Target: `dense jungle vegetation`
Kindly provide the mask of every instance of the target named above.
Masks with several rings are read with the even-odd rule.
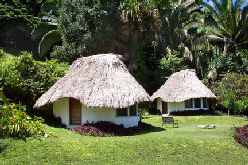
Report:
[[[246,0],[161,0],[38,0],[34,1],[28,0],[1,0],[0,8],[0,87],[10,102],[16,103],[20,102],[27,106],[28,113],[34,112],[32,107],[37,98],[42,94],[54,83],[65,74],[70,64],[79,57],[102,53],[115,53],[123,55],[130,72],[150,95],[162,85],[172,73],[186,68],[195,69],[199,78],[215,93],[220,102],[214,107],[225,112],[228,108],[233,113],[248,113],[248,13],[248,4]]]

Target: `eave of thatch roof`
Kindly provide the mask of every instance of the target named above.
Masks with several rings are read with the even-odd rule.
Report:
[[[127,107],[140,102],[146,101],[150,101],[150,97],[144,89],[134,78],[128,71],[125,65],[122,61],[120,55],[108,54],[100,54],[87,57],[83,57],[78,59],[71,65],[68,73],[58,81],[45,93],[36,101],[34,108],[40,108],[45,105],[50,104],[56,101],[61,98],[74,98],[79,100],[83,104],[90,107],[101,107],[122,108]]]
[[[164,102],[180,102],[193,98],[216,98],[216,96],[212,93],[210,89],[209,89],[200,81],[196,75],[195,70],[191,69],[185,69],[187,70],[182,70],[171,75],[165,83],[165,84],[160,87],[152,96],[151,99],[153,100],[157,98],[161,98]]]

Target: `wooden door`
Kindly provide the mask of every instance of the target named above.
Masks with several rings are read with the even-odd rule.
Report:
[[[69,102],[70,118],[70,125],[81,125],[81,121],[82,117],[81,112],[82,112],[81,105],[80,101],[75,99],[70,98]]]
[[[167,102],[162,101],[162,114],[168,114],[168,109]]]

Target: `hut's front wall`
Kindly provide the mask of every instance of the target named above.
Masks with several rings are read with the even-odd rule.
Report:
[[[82,123],[92,123],[92,122],[104,120],[105,121],[112,121],[115,116],[115,109],[113,108],[104,108],[98,109],[100,108],[94,108],[83,106],[82,107]]]
[[[140,119],[139,116],[116,116],[116,109],[114,108],[100,108],[94,107],[94,108],[83,106],[82,107],[82,124],[95,122],[100,121],[110,121],[116,124],[123,124],[125,128],[136,126],[138,126],[138,123]],[[53,103],[53,112],[54,116],[58,117],[59,115],[61,118],[63,123],[69,128],[76,127],[76,125],[70,125],[69,112],[69,98],[62,98],[64,99],[59,99],[59,100]]]
[[[161,114],[164,116],[170,115],[169,114],[170,112],[175,111],[181,110],[185,110],[185,106],[184,102],[179,102],[167,103],[168,113],[166,114],[162,114],[162,100],[161,98],[157,98],[157,109],[160,110]]]
[[[160,110],[161,114],[164,116],[166,116],[170,114],[170,112],[177,111],[192,110],[197,110],[202,109],[206,110],[209,108],[202,108],[204,107],[198,108],[185,108],[185,104],[184,100],[183,102],[168,102],[167,105],[168,109],[168,113],[166,114],[162,114],[162,100],[161,98],[157,98],[157,109]],[[202,98],[201,101],[202,103]]]
[[[173,102],[171,103],[172,102],[168,103],[168,114],[173,111],[180,111],[185,110],[185,102]]]
[[[130,127],[137,126],[140,119],[138,116],[116,116],[116,109],[114,108],[100,108],[94,107],[94,108],[83,106],[82,109],[82,122],[85,123],[89,122],[90,123],[98,121],[110,121],[116,124],[123,124],[125,128]]]

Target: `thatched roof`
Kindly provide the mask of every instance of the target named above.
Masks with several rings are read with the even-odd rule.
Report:
[[[128,71],[125,65],[122,61],[120,55],[108,54],[100,54],[87,57],[78,58],[70,67],[69,72],[52,86],[52,87],[37,100],[33,108],[41,108],[41,107],[54,102],[61,98],[74,98],[79,100],[83,104],[90,107],[101,107],[122,108],[127,107],[139,102],[146,101],[150,101],[150,97],[143,88]]]
[[[185,69],[187,70],[182,70],[171,75],[165,83],[165,84],[160,87],[152,96],[152,100],[157,99],[155,98],[160,98],[165,102],[180,102],[193,98],[216,98],[216,96],[212,93],[210,89],[209,89],[200,81],[196,75],[195,70],[191,69]]]

